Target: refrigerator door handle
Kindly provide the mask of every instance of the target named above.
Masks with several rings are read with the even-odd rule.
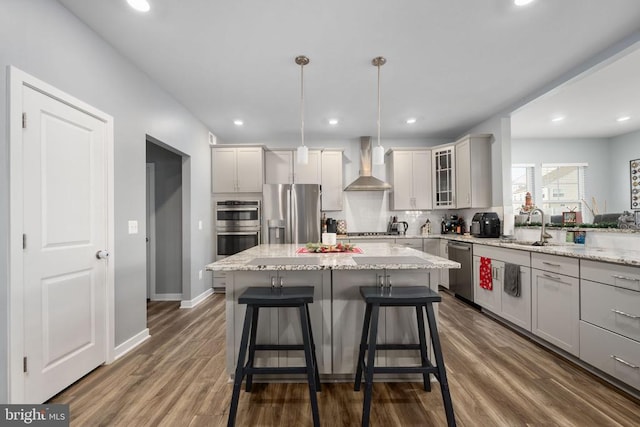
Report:
[[[289,185],[286,191],[286,206],[285,229],[285,243],[293,243],[292,235],[293,227],[293,223],[292,202],[292,191]]]

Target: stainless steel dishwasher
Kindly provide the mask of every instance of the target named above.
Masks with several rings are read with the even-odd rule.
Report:
[[[472,267],[473,263],[472,250],[472,244],[454,241],[450,241],[447,246],[448,248],[449,259],[461,263],[461,269],[449,269],[449,289],[457,295],[471,302],[474,302],[473,281],[473,274]]]

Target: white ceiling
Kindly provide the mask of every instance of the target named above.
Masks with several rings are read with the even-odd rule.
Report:
[[[640,29],[640,0],[540,0],[518,9],[511,0],[473,0],[439,1],[325,0],[321,1],[281,0],[258,1],[244,0],[149,0],[152,10],[145,15],[131,10],[125,0],[58,0],[177,99],[224,142],[298,141],[300,132],[299,99],[300,94],[299,69],[293,58],[304,53],[312,61],[305,69],[305,138],[309,143],[376,134],[376,70],[370,59],[381,54],[389,61],[382,69],[382,139],[455,137],[477,123],[512,105],[596,54]],[[333,117],[340,118],[340,125],[332,127],[326,122]],[[239,128],[232,123],[235,118],[242,118],[246,124]],[[417,117],[417,124],[406,125],[405,118]]]
[[[512,138],[608,138],[640,130],[640,48],[615,61],[577,77],[526,105],[511,115]],[[625,116],[630,117],[627,121],[619,122],[615,119]],[[560,117],[565,118],[559,122],[551,120]]]

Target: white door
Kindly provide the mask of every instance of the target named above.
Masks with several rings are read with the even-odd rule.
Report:
[[[97,252],[107,249],[108,210],[107,197],[107,136],[105,122],[23,85],[23,100],[27,121],[23,134],[24,227],[26,246],[24,252],[24,349],[27,360],[27,371],[25,375],[25,401],[32,403],[43,402],[104,362],[106,358],[106,259],[97,259]]]

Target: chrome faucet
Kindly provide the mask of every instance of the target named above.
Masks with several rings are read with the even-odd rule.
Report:
[[[544,212],[539,208],[535,208],[528,212],[528,216],[527,223],[531,223],[531,217],[533,213],[538,212],[540,213],[542,219],[541,222],[541,231],[540,240],[534,243],[535,246],[542,246],[547,244],[547,240],[553,237],[545,231],[545,225]]]

